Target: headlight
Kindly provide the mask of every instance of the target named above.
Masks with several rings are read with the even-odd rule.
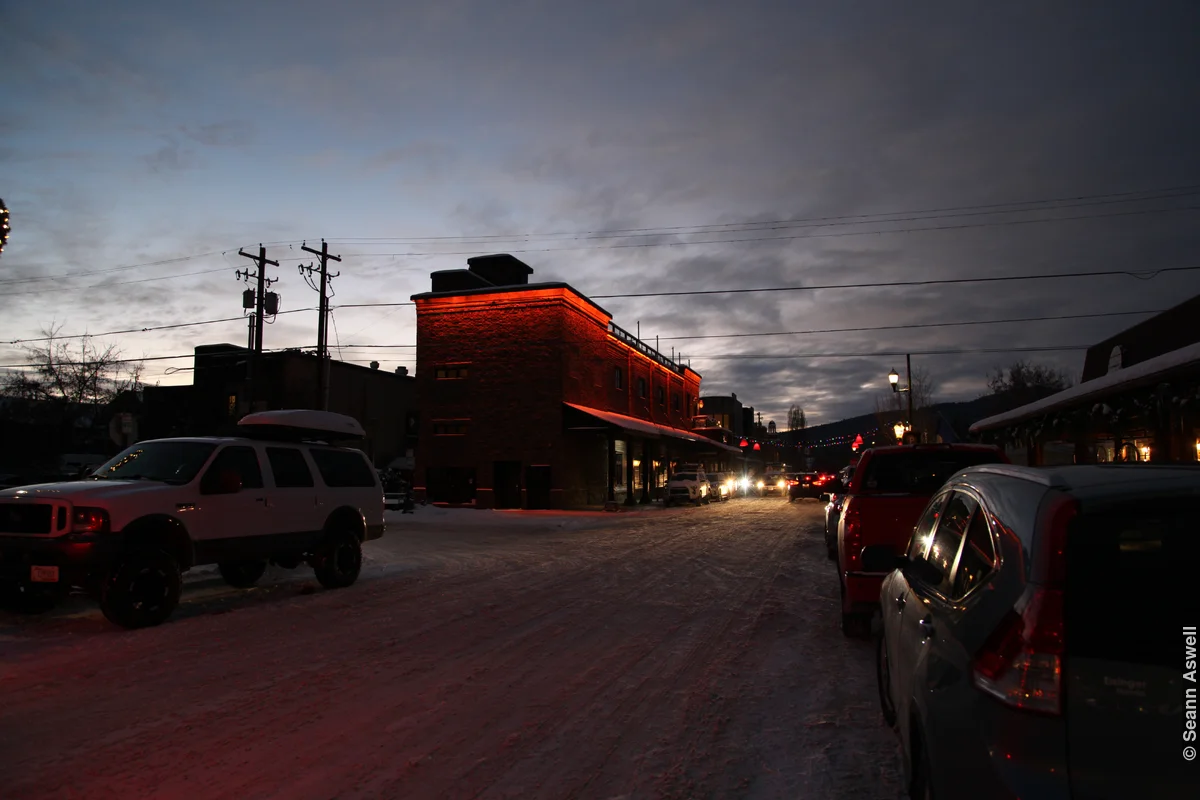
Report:
[[[741,485],[744,490],[749,490],[750,482],[748,478],[743,478],[741,481]]]
[[[778,481],[777,486],[778,488],[783,489],[785,486],[785,481],[782,480]]]
[[[85,507],[76,507],[73,511],[71,533],[96,533],[107,532],[109,525],[109,517],[107,511],[99,508]]]
[[[757,488],[761,489],[765,488],[765,482],[761,480],[757,482]]]

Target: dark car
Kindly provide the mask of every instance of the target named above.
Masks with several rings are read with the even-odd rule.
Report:
[[[834,477],[816,472],[804,472],[788,475],[788,492],[789,502],[805,498],[817,499],[827,491],[824,487]]]
[[[954,443],[886,446],[865,450],[859,460],[844,499],[838,528],[838,552],[843,632],[852,636],[867,636],[870,622],[879,607],[879,589],[885,574],[863,569],[861,561],[863,547],[879,544],[889,544],[898,555],[904,551],[914,526],[929,500],[949,477],[969,466],[987,463],[1005,463],[1007,459],[999,448],[988,445]]]
[[[864,570],[898,568],[884,580],[879,597],[883,609],[877,651],[880,700],[885,718],[899,732],[911,797],[992,799],[1039,798],[1195,798],[1199,774],[1187,756],[1195,745],[1195,646],[1200,607],[1195,590],[1195,570],[1200,559],[1200,473],[1195,468],[1139,465],[1079,466],[1049,469],[997,465],[971,468],[953,477],[928,503],[902,557],[883,544],[863,552]]]

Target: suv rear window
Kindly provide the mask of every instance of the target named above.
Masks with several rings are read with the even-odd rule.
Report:
[[[692,473],[676,473],[672,478],[672,480],[685,481],[696,481],[697,479],[696,474]]]
[[[982,464],[1003,462],[999,452],[968,450],[918,450],[873,455],[867,465],[861,487],[854,487],[865,493],[899,493],[932,495],[954,474],[967,467]]]
[[[310,452],[326,486],[333,488],[362,487],[376,487],[376,477],[373,470],[362,455],[355,451],[312,448]]]
[[[1164,500],[1148,498],[1083,514],[1074,521],[1068,535],[1065,603],[1067,655],[1111,661],[1178,667],[1183,663],[1179,632],[1182,625],[1196,623],[1186,620],[1187,610],[1196,611],[1194,580],[1195,565],[1200,561],[1200,509],[1194,500]]]

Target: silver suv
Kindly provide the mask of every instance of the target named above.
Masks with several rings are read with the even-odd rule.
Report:
[[[1194,468],[1140,465],[1071,467],[1049,470],[1003,465],[971,467],[951,478],[929,502],[899,563],[890,546],[867,547],[863,553],[864,569],[900,567],[886,578],[881,590],[882,620],[877,646],[879,689],[884,718],[899,730],[912,798],[1194,798],[1199,774],[1194,763],[1196,730],[1196,627],[1200,621],[1194,574],[1200,558],[1200,472]]]

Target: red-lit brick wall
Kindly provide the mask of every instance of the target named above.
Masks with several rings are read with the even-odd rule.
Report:
[[[476,503],[484,508],[493,505],[493,462],[504,461],[552,465],[553,501],[562,501],[561,489],[575,477],[562,428],[563,401],[597,408],[683,428],[690,414],[686,401],[699,396],[700,376],[688,369],[680,376],[608,334],[608,315],[564,287],[527,290],[417,299],[417,391],[420,403],[419,442],[415,476],[418,493],[424,486],[428,468],[475,467]],[[467,421],[466,435],[435,435],[435,426]],[[438,379],[437,369],[466,369],[466,378]],[[637,378],[647,379],[647,397],[637,397]],[[615,388],[614,367],[623,369],[622,389]],[[656,403],[656,388],[665,389],[665,403]],[[672,394],[679,395],[679,410],[673,407]]]

